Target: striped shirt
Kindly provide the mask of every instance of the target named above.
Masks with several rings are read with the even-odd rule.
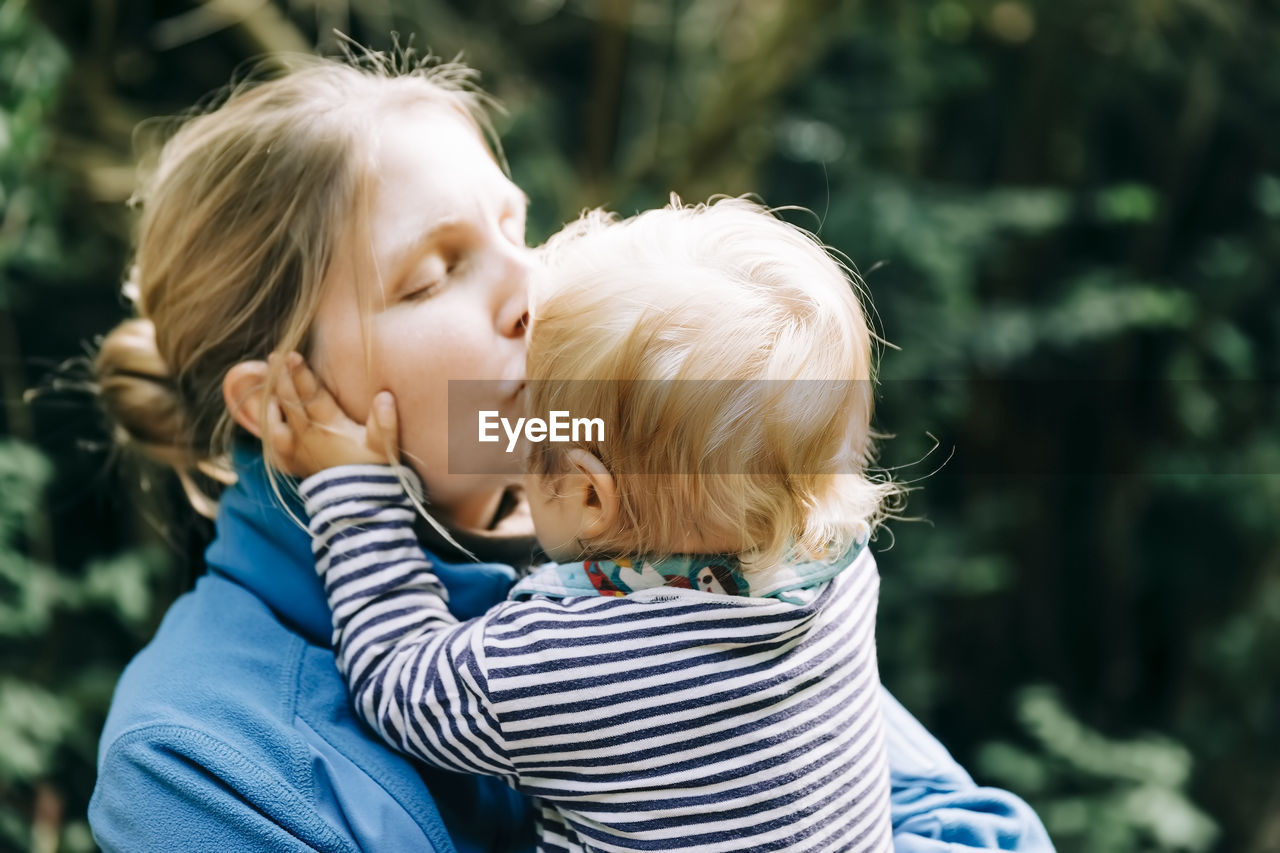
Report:
[[[333,613],[335,653],[359,714],[392,745],[429,764],[455,771],[499,776],[540,804],[540,851],[696,850],[701,851],[890,851],[888,774],[874,643],[878,575],[868,548],[804,604],[663,587],[619,596],[584,596],[503,602],[476,619],[460,623],[447,610],[446,594],[413,532],[414,511],[394,470],[383,466],[347,466],[319,473],[302,484],[317,563]]]

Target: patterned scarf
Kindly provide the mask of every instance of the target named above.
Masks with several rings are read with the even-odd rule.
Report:
[[[695,590],[719,594],[759,598],[774,598],[797,605],[810,603],[825,584],[854,562],[868,544],[866,527],[843,555],[834,559],[787,562],[757,576],[744,573],[737,555],[681,555],[593,560],[561,564],[549,563],[537,569],[513,587],[508,597],[513,600],[524,600],[538,595],[559,598],[599,595],[620,597],[643,589],[664,588]]]

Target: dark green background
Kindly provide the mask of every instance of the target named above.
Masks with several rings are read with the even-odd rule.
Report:
[[[531,240],[540,240],[586,205],[606,204],[624,213],[663,203],[667,194],[758,193],[767,203],[808,208],[787,214],[848,255],[867,282],[883,338],[878,426],[888,434],[881,462],[913,486],[908,515],[878,541],[883,584],[879,637],[883,678],[980,779],[1016,790],[1039,810],[1061,850],[1280,851],[1280,297],[1280,7],[1241,0],[942,0],[938,2],[706,0],[451,2],[380,0],[273,0],[264,4],[113,0],[0,0],[0,677],[0,848],[91,850],[85,816],[98,732],[118,670],[147,639],[170,600],[193,581],[209,524],[184,511],[173,483],[114,454],[80,357],[125,313],[118,289],[127,260],[133,129],[145,117],[179,113],[225,83],[248,59],[276,49],[335,51],[334,27],[380,49],[395,31],[450,58],[461,51],[508,110],[499,122],[515,178],[533,197]]]

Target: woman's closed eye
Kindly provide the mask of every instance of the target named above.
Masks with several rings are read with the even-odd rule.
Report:
[[[443,286],[443,282],[439,281],[424,282],[410,286],[404,290],[404,294],[402,298],[405,301],[417,301],[428,298],[437,294]]]
[[[400,289],[402,301],[417,301],[436,295],[458,271],[460,256],[454,254],[447,258],[437,254],[422,263],[412,276],[406,279],[406,286]]]
[[[449,267],[441,263],[434,263],[425,265],[423,269],[405,281],[405,286],[400,289],[400,300],[405,301],[416,301],[436,295],[443,287],[450,273]]]

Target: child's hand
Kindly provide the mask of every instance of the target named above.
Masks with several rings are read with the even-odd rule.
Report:
[[[274,354],[269,357],[269,366],[280,376],[275,395],[268,402],[266,441],[270,442],[282,468],[295,476],[304,478],[331,467],[350,464],[389,464],[398,459],[398,427],[394,399],[390,392],[380,392],[373,400],[367,422],[362,426],[347,416],[335,399],[320,382],[297,352],[284,356]]]

